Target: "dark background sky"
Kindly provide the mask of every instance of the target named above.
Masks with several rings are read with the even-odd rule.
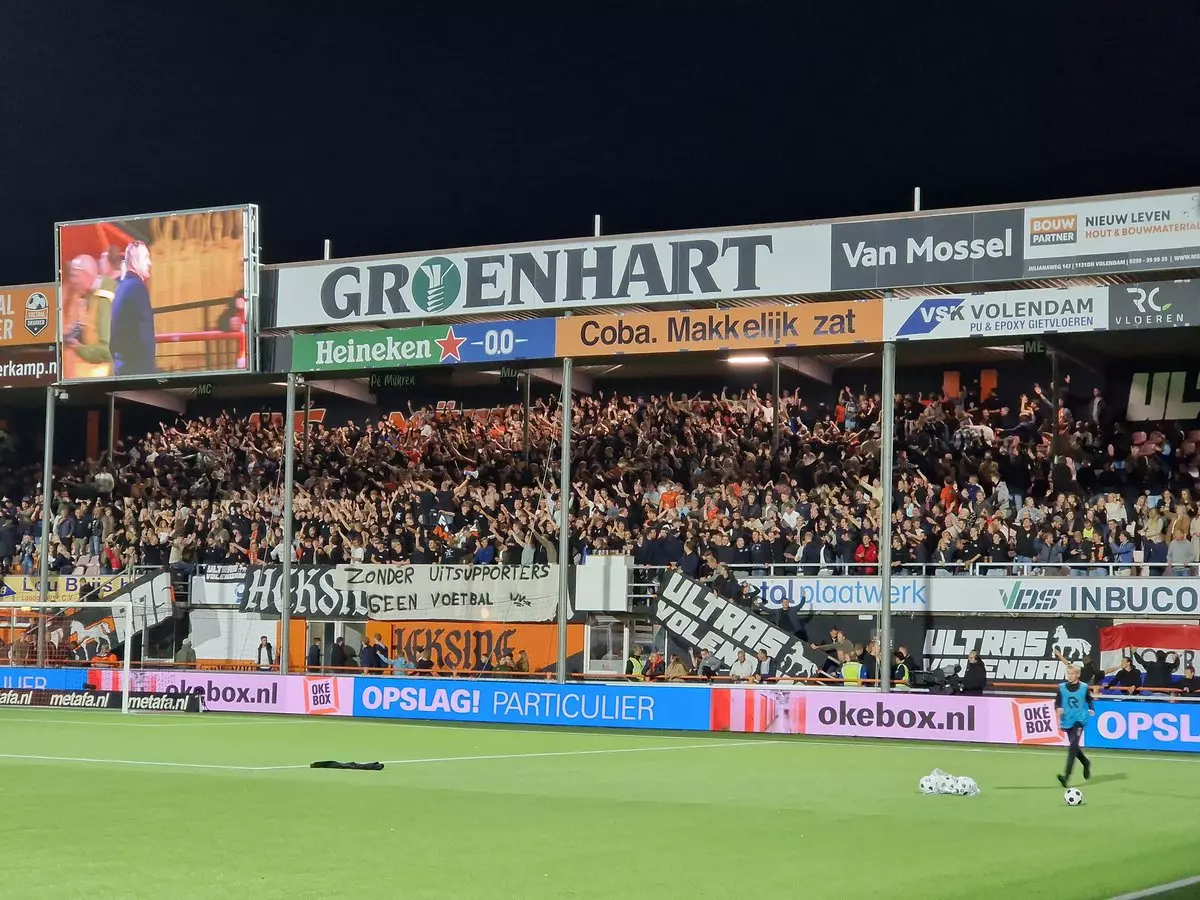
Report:
[[[264,262],[319,258],[323,238],[333,238],[335,257],[586,235],[597,211],[611,233],[857,215],[909,209],[912,185],[922,185],[927,208],[1200,185],[1200,11],[1197,4],[1017,4],[1024,11],[991,20],[963,10],[971,4],[828,4],[741,2],[485,4],[226,3],[176,4],[11,4],[0,26],[0,285],[53,279],[53,221],[248,202],[261,204]]]

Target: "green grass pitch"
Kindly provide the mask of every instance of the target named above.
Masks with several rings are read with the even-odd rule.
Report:
[[[719,735],[532,730],[339,719],[236,716],[124,716],[108,712],[0,709],[0,898],[77,898],[290,898],[379,895],[400,898],[691,898],[889,896],[920,898],[1041,898],[1095,900],[1200,875],[1200,757],[1094,752],[1095,773],[1082,808],[1067,808],[1055,779],[1064,760],[1063,750]],[[916,782],[935,767],[976,778],[984,792],[977,798],[920,795]],[[309,770],[308,763],[321,759],[388,762],[383,772]],[[1200,892],[1190,888],[1168,895],[1177,900]]]

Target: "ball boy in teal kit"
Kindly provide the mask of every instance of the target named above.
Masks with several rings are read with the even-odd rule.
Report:
[[[1059,685],[1056,693],[1055,706],[1060,716],[1060,726],[1067,734],[1070,742],[1067,759],[1065,774],[1058,776],[1058,780],[1063,787],[1067,786],[1076,758],[1082,764],[1085,781],[1090,779],[1091,769],[1090,762],[1080,748],[1080,742],[1083,736],[1088,718],[1095,714],[1092,696],[1088,685],[1080,681],[1080,669],[1076,666],[1069,666],[1067,672],[1067,680]]]

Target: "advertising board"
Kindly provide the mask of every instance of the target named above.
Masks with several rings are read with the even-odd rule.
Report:
[[[889,340],[937,340],[982,337],[995,337],[1106,330],[1109,326],[1109,289],[1104,286],[1055,290],[1028,290],[897,298],[889,299],[884,306],[884,332]]]
[[[0,347],[6,350],[13,347],[55,343],[57,336],[57,295],[54,283],[13,286],[0,286]]]
[[[1172,282],[1159,282],[1109,287],[1109,330],[1164,329],[1200,325],[1200,281],[1183,280]]]
[[[837,303],[820,303],[735,310],[664,312],[600,316],[577,316],[558,320],[557,355],[561,357],[579,357],[679,352],[803,348],[878,342],[882,340],[883,304],[875,299]]]
[[[762,688],[719,688],[713,690],[711,730],[808,735],[1030,745],[1066,745],[1067,739],[1060,729],[1052,700],[1040,698],[972,697],[895,693],[885,695],[867,691],[809,690]]]
[[[0,689],[22,689],[81,690],[86,686],[87,670],[83,668],[29,668],[0,666]]]
[[[1086,738],[1088,745],[1104,748],[1151,751],[1200,752],[1200,703],[1145,700],[1100,700],[1095,703],[1096,713],[1088,723]]]
[[[1125,197],[1111,197],[1031,206],[1024,209],[1024,275],[1040,278],[1113,272],[1162,271],[1179,268],[1193,268],[1200,264],[1200,192],[1181,192]]]
[[[499,723],[517,725],[549,725],[643,729],[708,730],[710,715],[710,691],[705,688],[674,686],[569,684],[500,682],[474,682],[420,678],[354,678],[353,715],[365,717]]]
[[[963,285],[1039,278],[1196,268],[1200,261],[1200,193],[1187,191],[953,211],[760,226],[463,249],[277,266],[276,328],[302,328],[375,322],[400,322],[504,312],[554,315],[569,309],[644,306],[931,285]]]
[[[382,329],[321,334],[296,335],[293,340],[292,370],[302,372],[383,369],[478,363],[496,363],[520,360],[555,358],[556,323],[553,318],[499,323],[472,323],[399,329]]]
[[[1196,616],[1200,611],[1200,581],[1183,577],[1138,578],[1134,577],[1041,577],[1027,578],[964,576],[946,577],[900,576],[892,578],[891,605],[896,612],[1027,614],[1050,614],[1060,616]],[[835,576],[827,577],[757,578],[749,580],[767,610],[780,608],[786,599],[790,608],[818,612],[878,612],[881,608],[881,580],[877,577]]]
[[[59,271],[59,342],[62,348],[62,381],[79,381],[247,371],[252,367],[253,325],[258,279],[257,208],[251,205],[62,223],[55,225]]]
[[[168,695],[195,695],[203,698],[206,711],[308,715],[350,715],[353,678],[339,676],[316,676],[226,673],[198,671],[135,671],[130,674],[130,691],[158,693]],[[87,671],[87,684],[100,691],[121,691],[123,672],[113,669],[96,669]]]
[[[0,388],[44,387],[57,381],[58,363],[58,349],[56,345],[41,347],[14,347],[0,344]]]
[[[828,290],[829,226],[799,225],[768,228],[654,235],[473,249],[283,266],[278,268],[276,328],[293,328],[378,321],[398,321],[499,312],[552,313],[573,308],[636,305],[734,297],[761,297],[792,293],[798,284],[810,285],[810,290]]]
[[[940,695],[897,694],[884,695],[860,691],[812,691],[769,689],[714,689],[712,730],[744,731],[835,736],[1009,744],[1066,745],[1066,736],[1059,730],[1052,700],[1035,698],[959,697]]]

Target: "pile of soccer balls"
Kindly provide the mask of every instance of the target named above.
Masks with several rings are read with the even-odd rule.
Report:
[[[927,794],[950,794],[964,796],[975,796],[981,793],[980,789],[974,779],[964,776],[957,777],[939,769],[935,769],[931,774],[920,779],[919,786],[922,793]]]

